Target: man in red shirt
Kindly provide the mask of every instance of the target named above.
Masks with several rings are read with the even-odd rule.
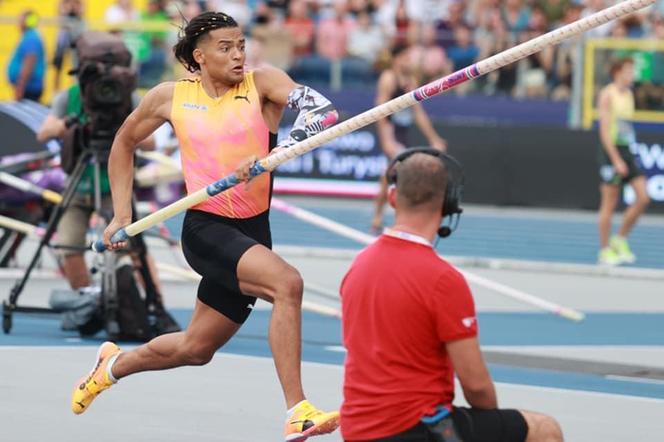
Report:
[[[437,255],[431,244],[444,216],[459,213],[457,185],[451,177],[448,188],[448,157],[434,149],[418,149],[402,153],[394,159],[388,171],[388,181],[392,182],[387,199],[396,211],[395,225],[357,256],[341,285],[344,344],[348,352],[345,364],[344,401],[341,411],[341,429],[345,441],[411,441],[470,442],[563,441],[560,428],[553,418],[540,414],[515,410],[498,409],[495,388],[481,354],[477,336],[477,324],[473,298],[464,277],[449,264]],[[453,407],[455,372],[459,379],[466,399],[472,408]],[[454,198],[455,204],[445,204],[446,214],[442,210],[445,197],[450,202]]]

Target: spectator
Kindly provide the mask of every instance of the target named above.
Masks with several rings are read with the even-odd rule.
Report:
[[[581,10],[581,18],[585,18],[601,10],[606,8],[606,0],[585,0],[584,3],[585,7]],[[611,31],[612,23],[610,22],[588,30],[585,34],[587,38],[603,38],[608,36]]]
[[[420,25],[421,33],[420,44],[416,45],[411,49],[412,63],[419,68],[420,78],[419,83],[427,82],[440,77],[450,72],[451,63],[446,54],[445,50],[437,44],[437,33],[435,25],[431,23],[424,23]]]
[[[315,30],[315,23],[309,16],[308,6],[305,0],[291,0],[289,7],[289,13],[285,23],[285,27],[290,33],[293,44],[293,51],[295,57],[307,56],[311,54]]]
[[[359,12],[356,17],[356,26],[351,32],[348,39],[348,47],[347,51],[350,56],[355,57],[364,61],[370,65],[374,65],[384,46],[384,37],[379,27],[373,23],[372,17],[367,10]]]
[[[347,40],[349,35],[355,27],[355,23],[348,13],[346,0],[335,0],[334,5],[334,16],[327,19],[322,20],[319,24],[316,37],[316,45],[318,54],[323,57],[330,60],[337,60],[341,59],[347,55],[347,49],[348,45]]]
[[[474,26],[472,39],[479,49],[482,56],[485,56],[491,53],[497,40],[505,38],[503,26],[500,20],[500,10],[498,4],[499,0],[477,0],[475,9],[470,11],[474,11],[474,22],[470,22],[468,26]],[[500,23],[500,29],[495,29],[494,23]]]
[[[615,21],[611,30],[610,37],[617,39],[621,39],[628,38],[628,26],[624,20]]]
[[[447,13],[450,3],[463,3],[463,0],[405,0],[406,13],[410,20],[419,23],[435,23],[447,19]]]
[[[514,34],[509,33],[501,13],[498,12],[492,16],[489,30],[494,37],[487,42],[487,46],[480,50],[488,55],[493,55],[501,52],[513,46]],[[507,65],[496,71],[490,74],[491,87],[490,92],[500,94],[513,95],[517,78],[517,65],[513,63]]]
[[[461,24],[456,27],[454,34],[454,44],[448,49],[447,54],[448,57],[451,61],[455,71],[468,66],[476,62],[480,52],[479,47],[473,42],[472,35],[472,30],[467,25]]]
[[[640,109],[664,111],[664,52],[660,51],[654,51],[643,55],[649,57],[651,67],[650,78],[645,80],[636,90],[636,98],[637,108]],[[664,41],[664,17],[655,19],[653,26],[653,38],[659,41]]]
[[[565,8],[562,20],[555,24],[558,27],[573,23],[581,19],[581,16],[583,9],[582,5],[572,4]],[[549,25],[553,23],[549,21]]]
[[[260,62],[264,62],[284,70],[289,70],[293,62],[293,44],[290,32],[284,27],[280,25],[275,12],[265,4],[261,4],[255,14],[255,24],[252,30],[252,50],[258,51],[259,55],[256,55],[256,60]]]
[[[59,90],[61,75],[66,55],[69,54],[73,57],[74,53],[71,49],[72,44],[83,31],[85,26],[83,19],[83,5],[81,0],[61,0],[59,4],[58,10],[60,25],[56,39],[56,48],[52,63],[55,70],[54,77],[54,90]],[[70,64],[75,65],[77,60],[72,59]]]
[[[167,31],[163,30],[149,30],[151,31],[141,33],[142,42],[138,60],[139,64],[139,87],[148,88],[160,82],[167,66],[167,53],[166,44],[168,37]],[[141,21],[150,26],[167,26],[170,19],[166,11],[164,0],[150,0],[147,7],[147,11],[141,14]]]
[[[138,11],[134,9],[132,0],[116,0],[116,3],[108,7],[105,12],[105,20],[107,24],[122,24],[140,19]]]
[[[447,49],[455,43],[455,31],[458,26],[466,24],[464,19],[466,8],[464,1],[455,1],[449,2],[447,18],[439,23],[437,27],[438,35],[438,44],[444,48]]]
[[[385,35],[389,38],[390,42],[389,47],[403,46],[408,44],[409,29],[412,21],[408,14],[406,6],[406,0],[384,0],[379,5],[376,14],[376,20]]]
[[[371,15],[374,11],[370,3],[366,0],[349,0],[348,10],[356,19],[362,12],[367,12]]]
[[[181,11],[182,16],[187,23],[189,21],[193,18],[203,12],[200,2],[196,0],[184,0]],[[176,20],[179,18],[180,11],[177,8],[172,15]]]
[[[644,25],[645,17],[641,15],[637,14],[633,14],[626,17],[622,20],[627,28],[627,33],[629,38],[642,38],[645,36],[645,32]]]
[[[505,27],[511,34],[512,39],[510,43],[513,44],[519,40],[519,34],[527,29],[530,17],[530,12],[528,8],[523,5],[523,0],[506,0],[503,6],[500,10],[501,18]]]
[[[520,82],[521,90],[521,94],[530,97],[546,97],[548,93],[548,83],[552,73],[555,52],[553,46],[548,46],[521,61]],[[530,19],[529,29],[523,35],[522,41],[530,40],[546,33],[548,29],[548,25],[547,18],[542,9],[536,6],[532,9]]]
[[[252,17],[252,11],[248,5],[246,0],[212,0],[208,2],[208,10],[215,11],[221,11],[233,17],[241,28],[245,28],[250,24]]]
[[[46,65],[44,47],[42,39],[36,29],[40,18],[33,12],[29,10],[22,13],[19,18],[19,25],[21,33],[21,38],[10,60],[8,67],[8,78],[13,88],[14,96],[15,100],[27,99],[35,101],[39,101],[43,92],[45,69]]]
[[[286,15],[286,11],[290,0],[266,0],[266,4],[269,8],[274,10],[278,14],[282,17]]]
[[[563,17],[567,8],[572,4],[572,0],[537,0],[536,5],[540,7],[543,11],[546,16],[548,22],[556,26]]]
[[[575,63],[575,52],[576,48],[574,42],[564,42],[555,48],[555,66],[553,80],[553,88],[551,94],[551,99],[556,101],[569,100],[571,96],[572,80],[572,76]]]
[[[576,64],[577,41],[573,40],[568,40],[562,42],[554,48],[554,65],[552,79],[552,85],[551,98],[556,101],[563,100],[569,100],[571,96],[572,84],[572,77]],[[582,13],[582,7],[572,5],[567,10],[560,25],[567,25],[579,19]]]
[[[478,29],[479,28],[485,28],[491,17],[499,8],[499,4],[500,0],[473,0],[468,5],[465,19],[468,25],[472,28]]]

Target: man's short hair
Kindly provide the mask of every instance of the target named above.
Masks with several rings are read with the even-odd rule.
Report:
[[[448,174],[444,163],[440,158],[424,153],[415,153],[402,161],[397,166],[398,179],[396,184],[397,192],[397,203],[407,209],[433,209],[442,210],[443,202],[448,180]]]

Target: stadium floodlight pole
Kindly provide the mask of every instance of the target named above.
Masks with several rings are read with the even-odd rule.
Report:
[[[653,4],[657,0],[628,0],[506,50],[447,76],[443,77],[331,127],[284,150],[257,161],[249,173],[253,177],[275,169],[284,162],[304,154],[328,142],[430,98],[465,82],[499,69],[571,37],[576,36],[586,31],[627,15]],[[115,232],[111,239],[112,243],[121,242],[193,206],[238,184],[239,180],[235,174],[231,174]],[[101,239],[92,243],[92,249],[98,252],[104,251],[105,247]]]

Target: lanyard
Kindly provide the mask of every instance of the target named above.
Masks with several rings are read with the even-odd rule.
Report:
[[[389,228],[385,228],[382,234],[392,237],[397,238],[408,241],[432,247],[431,242],[421,236],[402,231]]]

